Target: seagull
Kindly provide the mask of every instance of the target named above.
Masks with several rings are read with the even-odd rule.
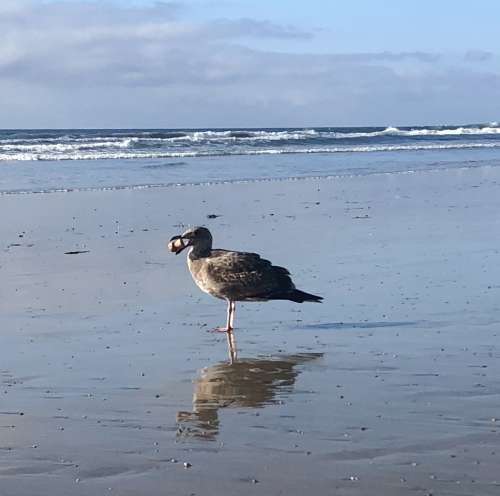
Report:
[[[308,302],[321,302],[323,298],[297,289],[294,284],[287,269],[279,266],[275,266],[255,253],[232,251],[212,248],[213,239],[209,230],[204,227],[193,227],[182,234],[172,237],[168,245],[169,251],[178,254],[189,247],[187,258],[188,267],[195,283],[203,291],[217,298],[227,301],[227,323],[225,327],[215,329],[218,331],[231,333],[234,327],[235,306],[236,302],[280,300],[287,300],[299,303]]]

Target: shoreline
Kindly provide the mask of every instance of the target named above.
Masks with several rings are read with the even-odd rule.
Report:
[[[367,172],[356,174],[352,173],[302,176],[270,177],[233,179],[193,182],[176,182],[149,184],[117,185],[113,186],[72,188],[65,188],[42,190],[0,190],[0,197],[4,196],[27,195],[40,195],[74,193],[101,192],[111,192],[118,191],[179,188],[188,187],[206,187],[222,185],[256,184],[263,183],[306,181],[319,181],[323,180],[332,181],[343,179],[353,179],[376,176],[381,176],[421,174],[458,171],[479,170],[486,172],[491,169],[498,168],[494,165],[482,164],[481,165],[445,167],[433,169],[416,169],[389,171],[379,171]]]
[[[483,167],[406,173],[238,183],[111,191],[81,191],[79,195],[57,194],[0,195],[0,208],[8,214],[1,223],[0,287],[2,406],[0,410],[0,487],[4,496],[93,495],[111,489],[113,494],[289,494],[410,495],[439,494],[495,496],[498,492],[500,367],[498,281],[500,277],[500,168]],[[188,225],[205,223],[212,231],[216,247],[253,251],[290,270],[298,288],[325,296],[323,305],[296,305],[284,302],[239,304],[236,337],[241,359],[237,369],[227,365],[226,338],[205,331],[225,321],[225,304],[199,292],[190,279],[183,256],[176,257],[166,251],[167,240]],[[69,250],[89,252],[65,256]]]

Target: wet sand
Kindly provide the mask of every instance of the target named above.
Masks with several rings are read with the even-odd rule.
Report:
[[[1,496],[118,495],[300,495],[304,494],[367,495],[500,495],[500,171],[485,167],[477,169],[330,179],[177,187],[157,189],[0,197],[0,322],[0,492]],[[191,281],[183,256],[168,254],[165,243],[187,225],[204,223],[213,231],[216,246],[257,252],[292,271],[297,287],[326,297],[323,305],[280,302],[238,305],[236,317],[239,362],[228,365],[226,337],[206,331],[225,322],[225,304],[201,293]]]

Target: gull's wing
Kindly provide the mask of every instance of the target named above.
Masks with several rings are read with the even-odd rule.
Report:
[[[229,299],[240,300],[265,300],[273,298],[273,295],[286,293],[295,289],[288,270],[282,267],[272,265],[270,261],[264,259],[255,253],[220,250],[212,250],[211,255],[205,259],[205,275],[206,281],[218,293]]]

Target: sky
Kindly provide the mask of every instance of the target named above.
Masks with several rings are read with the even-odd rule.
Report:
[[[461,0],[422,0],[418,2],[357,0],[181,0],[162,2],[139,0],[0,0],[0,128],[139,128],[368,126],[486,123],[500,120],[500,39],[498,32],[500,1],[486,0],[474,3]]]

